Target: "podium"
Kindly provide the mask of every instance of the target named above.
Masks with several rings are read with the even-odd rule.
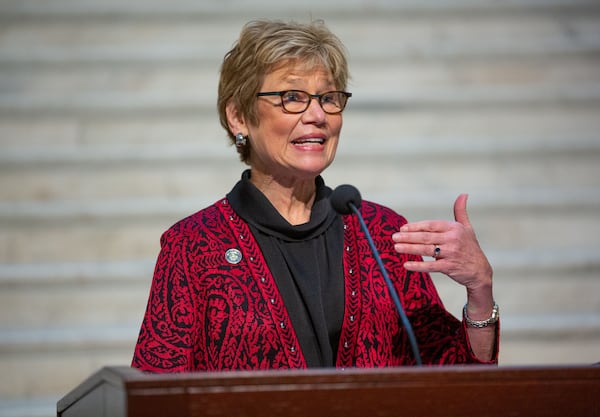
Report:
[[[414,417],[471,417],[522,416],[533,417],[600,416],[600,366],[515,367],[471,366],[412,368],[288,370],[284,371],[232,371],[213,373],[150,374],[128,367],[105,367],[89,377],[57,403],[57,416],[62,417],[193,417],[207,416],[216,417],[339,417],[409,416]]]

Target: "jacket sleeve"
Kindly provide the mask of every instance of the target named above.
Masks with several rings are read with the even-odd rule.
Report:
[[[190,370],[192,366],[195,315],[196,310],[189,280],[189,267],[186,262],[189,244],[189,240],[184,233],[172,228],[163,234],[161,241],[161,248],[156,265],[146,310],[142,323],[132,362],[132,366],[144,371],[157,372],[181,372]]]

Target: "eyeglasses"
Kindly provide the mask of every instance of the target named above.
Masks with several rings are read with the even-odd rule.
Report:
[[[320,94],[310,94],[304,91],[298,90],[285,90],[287,91],[267,92],[260,92],[256,94],[257,97],[266,96],[280,96],[282,106],[286,112],[295,114],[305,112],[310,104],[313,98],[318,100],[321,107],[325,113],[332,114],[341,113],[344,109],[348,100],[352,95],[351,93],[342,91],[331,91]]]

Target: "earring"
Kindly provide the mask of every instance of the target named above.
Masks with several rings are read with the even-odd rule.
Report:
[[[245,137],[242,133],[238,133],[235,138],[235,144],[238,148],[241,147],[245,146],[247,142],[247,137]]]

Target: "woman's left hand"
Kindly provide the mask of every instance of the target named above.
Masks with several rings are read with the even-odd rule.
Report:
[[[460,194],[454,204],[454,222],[437,220],[408,223],[401,227],[399,232],[393,234],[392,238],[395,243],[395,250],[400,253],[434,257],[436,261],[411,261],[404,264],[407,270],[422,272],[441,272],[466,287],[469,292],[490,288],[492,281],[492,268],[480,246],[466,212],[467,194]],[[435,257],[436,248],[440,249]]]
[[[444,273],[457,282],[465,286],[467,290],[467,301],[466,308],[468,316],[476,321],[489,319],[494,303],[492,284],[492,269],[478,242],[468,217],[466,209],[467,195],[462,193],[456,200],[454,206],[454,222],[448,221],[424,221],[413,223],[409,223],[401,227],[399,232],[393,234],[392,238],[397,252],[425,256],[435,256],[435,261],[411,261],[404,264],[406,270],[431,273],[436,272]],[[496,342],[496,325],[483,328],[466,327],[472,351],[481,361],[489,361],[493,359]],[[435,248],[439,248],[437,255]]]

